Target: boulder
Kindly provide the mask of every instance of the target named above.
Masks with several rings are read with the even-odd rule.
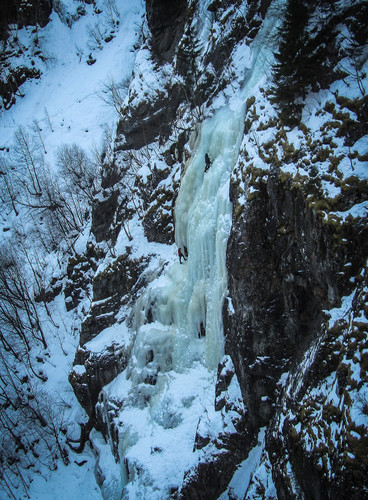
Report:
[[[121,343],[114,341],[100,352],[96,352],[92,351],[87,348],[79,348],[76,357],[75,364],[69,375],[69,381],[79,402],[89,416],[94,415],[95,407],[100,392],[104,385],[108,384],[120,373],[126,368],[130,352],[130,347],[127,347],[125,343]]]

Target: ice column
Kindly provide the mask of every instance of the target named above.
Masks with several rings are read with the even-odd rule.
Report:
[[[182,181],[175,209],[176,241],[179,247],[188,249],[188,260],[183,264],[181,292],[183,300],[180,313],[177,317],[177,333],[174,342],[174,363],[178,369],[189,362],[192,351],[189,340],[199,337],[202,328],[205,345],[204,353],[206,365],[210,369],[215,369],[223,354],[224,347],[222,317],[222,306],[227,287],[226,246],[231,227],[232,206],[229,200],[229,184],[230,174],[237,160],[243,129],[245,105],[238,101],[237,109],[225,108],[221,109],[212,117],[203,122],[192,159],[188,166]],[[205,162],[204,157],[207,152],[212,162],[210,169],[204,173]]]

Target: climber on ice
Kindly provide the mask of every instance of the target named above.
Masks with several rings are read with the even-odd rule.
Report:
[[[184,260],[187,260],[185,256],[183,254],[181,250],[181,248],[179,248],[178,251],[179,260],[180,264],[182,263],[181,261],[182,257]]]
[[[211,165],[211,161],[207,153],[205,155],[205,170],[203,171],[207,172]]]

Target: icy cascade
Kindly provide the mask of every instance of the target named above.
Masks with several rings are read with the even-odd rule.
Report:
[[[186,361],[184,353],[190,351],[188,343],[199,335],[205,330],[205,362],[209,370],[215,369],[223,354],[222,306],[227,284],[226,255],[226,246],[231,227],[232,206],[229,200],[229,178],[238,156],[239,147],[243,131],[245,105],[240,102],[237,110],[223,108],[203,123],[196,145],[196,152],[184,175],[176,205],[176,240],[179,247],[188,249],[188,261],[183,265],[181,292],[184,304],[177,314],[177,336],[175,340],[174,359],[179,367]],[[210,169],[204,174],[204,157],[207,152],[212,161]]]
[[[229,199],[229,185],[231,173],[237,161],[243,135],[246,100],[254,91],[265,76],[266,46],[260,42],[252,51],[246,44],[239,48],[239,65],[244,68],[243,89],[229,99],[227,106],[219,109],[199,127],[191,157],[183,176],[175,210],[176,242],[183,252],[188,249],[188,259],[181,263],[171,261],[159,276],[154,278],[137,301],[131,315],[129,325],[136,333],[128,368],[103,390],[103,397],[110,401],[117,400],[120,408],[115,422],[119,430],[119,449],[123,498],[162,498],[168,491],[175,490],[182,484],[184,472],[195,466],[198,458],[193,450],[198,422],[212,411],[215,398],[216,370],[224,352],[222,308],[227,288],[226,247],[231,228],[232,206]],[[211,167],[205,173],[205,156],[206,152],[212,161]],[[269,20],[265,25],[267,30],[275,24]],[[221,430],[211,429],[215,434]]]
[[[244,100],[236,100],[235,109],[228,107],[222,108],[212,117],[203,121],[194,146],[194,153],[182,179],[175,210],[176,226],[176,242],[183,252],[188,251],[188,260],[173,264],[159,280],[155,280],[137,303],[133,315],[132,324],[137,333],[134,350],[136,364],[131,373],[133,384],[141,381],[141,372],[137,379],[135,374],[149,362],[160,367],[160,371],[174,370],[180,372],[192,366],[195,361],[201,362],[210,370],[216,369],[224,350],[222,318],[222,306],[227,287],[226,246],[231,227],[232,206],[229,200],[229,181],[231,172],[236,162],[243,131],[245,107]],[[207,152],[213,162],[209,170],[205,172],[205,156]],[[147,316],[154,320],[147,325]]]

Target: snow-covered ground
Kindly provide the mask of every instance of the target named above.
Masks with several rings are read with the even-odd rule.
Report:
[[[107,85],[112,81],[119,83],[131,77],[135,59],[134,45],[138,42],[144,13],[144,5],[142,0],[121,0],[116,3],[117,10],[114,14],[114,26],[107,10],[108,1],[98,0],[96,6],[85,4],[86,15],[73,23],[70,28],[54,10],[46,27],[38,30],[40,51],[47,57],[45,62],[31,55],[32,26],[16,31],[19,42],[24,48],[23,55],[15,60],[14,64],[30,64],[30,60],[34,61],[33,67],[43,72],[40,79],[26,82],[21,89],[25,96],[16,98],[16,103],[8,110],[2,110],[0,117],[0,147],[11,147],[13,142],[13,134],[19,126],[33,128],[35,119],[40,125],[42,137],[48,153],[48,161],[52,164],[55,160],[53,154],[62,143],[75,143],[90,151],[94,146],[100,147],[104,126],[110,127],[116,125],[117,115],[113,107],[106,104],[97,94],[104,94]],[[92,34],[97,26],[101,33],[113,36],[108,43],[102,39],[100,48]],[[62,0],[62,5],[73,14],[76,10],[77,4],[71,0]],[[97,62],[87,65],[90,53]],[[102,13],[95,13],[99,7]]]
[[[118,116],[115,109],[104,101],[109,100],[108,85],[131,79],[136,53],[134,46],[138,43],[144,14],[144,2],[140,0],[120,0],[116,3],[103,0],[96,0],[95,5],[83,4],[86,13],[72,23],[66,24],[66,18],[71,19],[80,4],[71,0],[63,0],[59,5],[59,15],[54,11],[46,27],[38,30],[38,47],[44,60],[34,55],[35,49],[33,44],[34,32],[32,27],[12,31],[10,38],[17,37],[17,44],[22,50],[11,62],[13,66],[22,65],[40,69],[42,77],[26,82],[20,89],[24,97],[17,96],[15,104],[8,110],[0,109],[0,156],[8,165],[14,163],[15,133],[21,126],[26,133],[38,136],[43,144],[44,158],[52,172],[57,173],[57,152],[60,146],[74,143],[83,148],[91,158],[96,150],[100,152],[106,134],[114,133]],[[86,416],[76,399],[68,380],[79,339],[77,333],[81,318],[65,310],[64,297],[60,296],[49,305],[52,320],[41,307],[41,318],[48,345],[48,356],[41,368],[49,380],[40,386],[50,404],[63,400],[63,421],[75,439],[79,437],[79,423],[86,422]],[[38,499],[101,499],[101,492],[94,475],[96,456],[87,445],[82,455],[69,451],[70,464],[66,467],[60,459],[56,471],[40,466],[37,472],[31,472],[32,481],[27,498]],[[17,218],[13,213],[2,212],[1,227],[11,228],[2,234],[2,243],[13,241],[13,227],[29,228],[26,211],[22,210]],[[48,277],[59,277],[65,264],[55,255],[39,256]],[[88,227],[77,243],[77,250],[83,251],[89,234]],[[128,87],[124,86],[120,90],[122,99]],[[14,490],[15,495],[23,498],[21,491]],[[93,64],[86,64],[91,58],[96,60]],[[34,249],[40,246],[34,241]]]

